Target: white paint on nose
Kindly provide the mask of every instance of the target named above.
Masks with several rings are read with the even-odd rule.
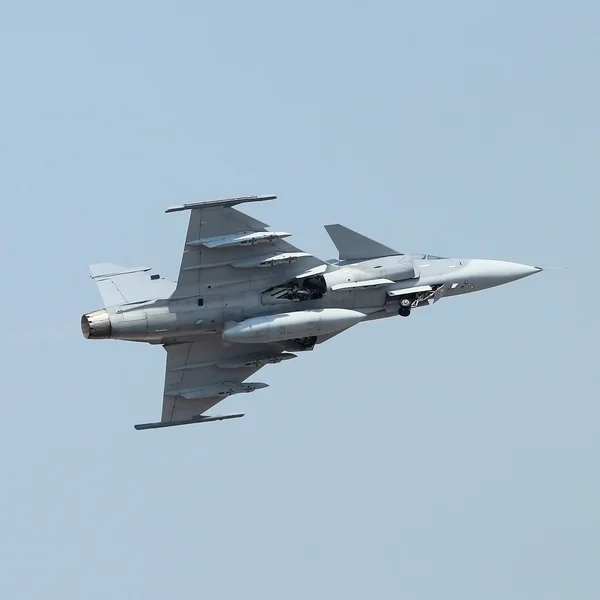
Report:
[[[462,272],[467,280],[468,279],[480,289],[504,284],[521,279],[534,274],[540,272],[543,268],[513,262],[481,259],[471,259]]]

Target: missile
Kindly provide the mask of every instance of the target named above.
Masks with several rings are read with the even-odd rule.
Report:
[[[244,368],[259,368],[267,364],[276,364],[286,360],[289,360],[297,357],[297,354],[287,353],[274,354],[260,353],[248,355],[240,358],[235,358],[217,362],[216,365],[221,368],[231,368],[235,369]]]
[[[232,262],[230,266],[237,268],[244,268],[263,267],[278,266],[284,264],[289,264],[295,262],[301,258],[310,257],[310,254],[303,252],[293,252],[279,253],[275,252],[266,255],[258,256]]]
[[[222,398],[235,394],[242,393],[249,393],[262,388],[268,387],[268,384],[260,382],[248,382],[244,383],[232,382],[223,382],[202,387],[183,389],[177,388],[164,392],[168,396],[180,396],[189,400],[196,400],[215,397]]]
[[[235,246],[253,245],[261,243],[271,242],[275,240],[282,239],[291,235],[289,232],[282,232],[260,231],[258,232],[245,231],[239,233],[202,238],[190,241],[185,244],[188,246],[197,246],[202,245],[209,248],[223,248]]]
[[[223,331],[222,336],[225,341],[239,343],[253,343],[274,342],[298,338],[315,336],[333,333],[346,329],[365,319],[366,315],[359,311],[337,308],[326,308],[322,309],[308,310],[250,318],[241,322],[227,325]]]
[[[199,363],[190,363],[169,369],[170,372],[184,371],[215,366],[220,368],[227,369],[259,368],[268,364],[276,364],[286,360],[289,360],[297,357],[297,355],[289,352],[279,353],[272,353],[262,352],[264,353],[246,354],[244,356],[227,359],[220,361],[210,361]]]

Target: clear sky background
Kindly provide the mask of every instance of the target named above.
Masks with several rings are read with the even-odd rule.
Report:
[[[10,599],[251,599],[362,598],[532,600],[600,598],[600,405],[598,292],[600,7],[593,1],[314,2],[79,2],[5,2],[0,3],[0,176],[3,343],[0,454],[0,597]],[[112,341],[86,342],[80,333],[80,314],[102,306],[86,265],[99,261],[152,266],[165,276],[176,278],[188,215],[162,212],[169,205],[237,195],[277,193],[279,199],[247,210],[276,228],[293,231],[293,243],[326,259],[337,255],[321,225],[340,222],[403,251],[569,266],[489,291],[443,302],[405,318],[360,325],[300,359],[259,372],[270,388],[224,401],[220,412],[247,412],[241,420],[147,432],[134,432],[133,425],[160,416],[165,354],[161,348]]]

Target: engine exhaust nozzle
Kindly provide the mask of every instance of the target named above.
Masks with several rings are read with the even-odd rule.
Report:
[[[87,339],[107,339],[111,337],[112,328],[111,327],[111,322],[107,310],[103,309],[84,314],[81,318],[81,328],[83,336]]]

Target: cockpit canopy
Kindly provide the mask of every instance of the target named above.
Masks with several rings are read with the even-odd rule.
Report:
[[[430,254],[412,254],[411,257],[415,260],[442,260],[447,259],[447,257],[443,257]]]

